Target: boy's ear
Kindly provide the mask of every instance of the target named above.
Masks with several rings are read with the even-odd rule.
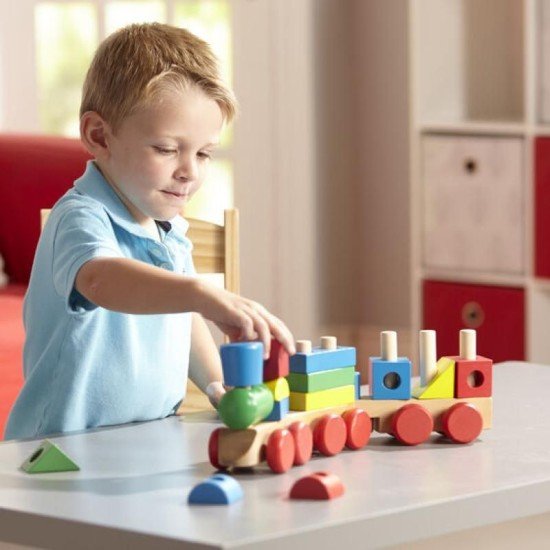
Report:
[[[108,138],[111,132],[109,124],[95,111],[87,111],[80,117],[80,136],[82,142],[90,154],[91,154],[97,159],[106,159],[109,155],[109,142]]]

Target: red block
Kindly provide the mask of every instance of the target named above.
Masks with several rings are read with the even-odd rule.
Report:
[[[434,428],[434,422],[431,413],[419,404],[412,403],[402,406],[392,417],[392,433],[401,443],[412,446],[417,445],[427,440]]]
[[[466,444],[476,439],[482,431],[483,423],[482,417],[478,410],[473,405],[462,402],[456,404],[444,413],[442,420],[442,426],[444,434],[456,443]]]
[[[290,499],[327,500],[341,496],[344,492],[344,487],[340,479],[334,474],[327,472],[317,472],[301,478],[293,484],[290,494]]]
[[[274,431],[268,439],[266,449],[266,461],[273,472],[278,473],[283,473],[292,467],[295,455],[295,444],[293,436],[288,429],[285,428]]]
[[[302,465],[309,461],[312,455],[313,449],[313,435],[310,426],[304,422],[300,421],[296,421],[288,427],[288,429],[294,438],[295,448],[294,465]]]
[[[342,417],[346,425],[347,432],[346,447],[352,450],[357,450],[365,446],[368,442],[370,438],[372,430],[372,421],[368,414],[365,410],[356,408],[347,411],[342,414]]]
[[[455,368],[455,397],[459,398],[476,397],[490,397],[492,394],[492,369],[493,364],[492,360],[478,355],[476,360],[465,360],[458,357],[450,357],[456,361]]]
[[[336,414],[326,414],[315,422],[313,429],[313,447],[325,456],[332,456],[337,454],[343,450],[346,441],[347,433],[345,422],[341,416]]]
[[[289,355],[279,341],[272,339],[269,359],[264,361],[263,374],[263,378],[264,382],[270,381],[279,378],[287,377],[289,374]]]

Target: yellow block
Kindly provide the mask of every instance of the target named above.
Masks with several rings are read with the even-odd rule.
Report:
[[[286,378],[278,378],[272,381],[264,382],[264,384],[271,392],[274,398],[274,401],[280,401],[289,397],[290,393],[290,390],[288,382]]]
[[[420,399],[454,398],[455,366],[455,361],[447,357],[442,357],[437,363],[437,374],[427,386],[419,386],[413,389],[412,393],[415,398]]]
[[[297,392],[290,392],[290,410],[305,411],[346,404],[355,402],[355,385],[347,385],[320,391],[307,393]]]

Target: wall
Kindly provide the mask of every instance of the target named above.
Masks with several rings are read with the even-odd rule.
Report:
[[[316,158],[319,251],[320,319],[323,324],[352,324],[408,328],[410,324],[410,246],[408,142],[409,122],[407,4],[406,0],[396,0],[392,2],[317,0],[314,14]]]
[[[351,54],[353,39],[351,31],[353,2],[340,2],[336,0],[317,0],[314,12],[315,92],[314,96],[316,131],[316,197],[318,216],[316,232],[318,240],[318,251],[317,266],[319,281],[318,295],[320,322],[325,325],[357,323],[360,319],[356,296],[360,290],[357,266],[361,255],[356,253],[359,242],[357,231],[359,226],[361,209],[356,200],[359,188],[354,175],[354,162],[353,145],[355,140],[353,123],[354,107],[354,78]]]
[[[409,205],[411,199],[409,191],[409,114],[407,1],[378,2],[354,0],[352,10],[352,60],[354,87],[353,93],[354,177],[358,189],[356,200],[360,207],[358,230],[358,248],[361,252],[356,269],[359,278],[357,303],[359,310],[358,317],[361,323],[397,327],[409,327],[411,315],[411,288],[410,259],[411,243]]]

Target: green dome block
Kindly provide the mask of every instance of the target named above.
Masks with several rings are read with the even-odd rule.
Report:
[[[258,406],[258,414],[259,420],[255,423],[259,422],[263,420],[270,415],[273,409],[274,405],[274,398],[273,394],[268,387],[264,384],[260,384],[251,388],[256,397]]]
[[[239,388],[234,388],[226,393],[222,398],[219,404],[218,412],[221,419],[230,429],[245,429],[250,426],[258,423],[270,414],[274,403],[272,394],[267,387],[262,384],[254,386]]]
[[[28,459],[22,464],[21,469],[28,473],[45,473],[71,471],[77,471],[81,469],[56,445],[48,440],[44,440]]]

